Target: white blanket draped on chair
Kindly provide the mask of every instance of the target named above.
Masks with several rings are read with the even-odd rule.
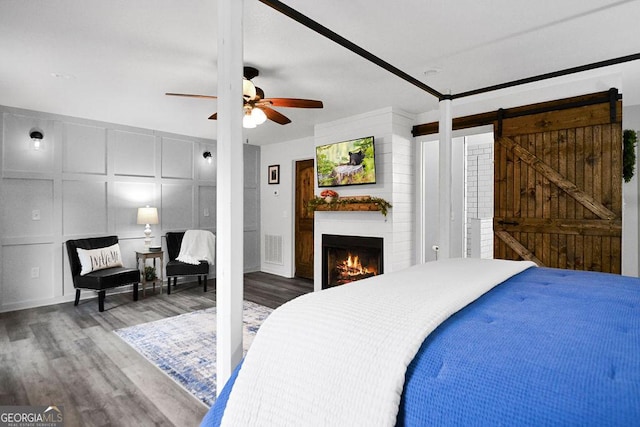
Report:
[[[212,232],[204,230],[187,230],[184,235],[181,245],[179,254],[176,260],[189,264],[198,265],[202,260],[206,261],[211,265],[215,265],[215,236]]]

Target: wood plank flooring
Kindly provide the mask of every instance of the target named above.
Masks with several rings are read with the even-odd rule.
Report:
[[[149,292],[137,302],[132,301],[131,292],[107,295],[104,312],[98,312],[97,297],[81,301],[78,306],[68,303],[0,314],[0,405],[56,405],[64,407],[65,426],[198,426],[208,408],[112,333],[113,330],[215,306],[215,280],[209,280],[207,294],[195,283],[178,284],[169,295]],[[313,290],[313,282],[305,279],[289,279],[260,272],[245,274],[245,299],[274,308],[298,296]]]

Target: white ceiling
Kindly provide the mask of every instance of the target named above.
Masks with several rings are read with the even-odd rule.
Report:
[[[215,100],[168,97],[165,92],[217,94],[217,8],[215,0],[0,0],[0,105],[10,106],[215,139],[217,123],[206,118],[218,109]],[[638,25],[640,1],[574,0],[467,0],[449,1],[419,0],[385,1],[379,0],[321,1],[283,0],[288,5],[441,92],[456,93],[640,52]],[[437,108],[436,98],[315,33],[256,0],[245,0],[244,62],[261,70],[254,81],[268,96],[319,99],[324,102],[324,110],[278,109],[293,121],[283,126],[270,122],[244,133],[252,145],[290,140],[312,135],[314,125],[390,106],[418,115]],[[620,78],[625,105],[640,104],[640,60],[606,69]]]

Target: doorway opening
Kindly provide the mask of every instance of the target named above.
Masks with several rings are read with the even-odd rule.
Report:
[[[452,138],[452,155],[455,163],[452,173],[453,198],[451,202],[454,213],[451,219],[453,241],[449,243],[453,257],[493,258],[493,248],[494,170],[493,166],[494,138],[493,132],[478,128],[474,134]],[[437,139],[421,142],[421,160],[422,164],[421,217],[422,231],[421,235],[422,261],[433,261],[438,258],[439,238],[439,143]]]

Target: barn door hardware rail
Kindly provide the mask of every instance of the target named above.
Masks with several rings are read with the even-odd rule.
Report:
[[[587,97],[571,102],[567,102],[560,105],[548,106],[544,106],[524,110],[520,109],[513,111],[506,109],[500,109],[496,112],[497,120],[497,127],[496,136],[502,138],[503,120],[537,114],[546,113],[552,111],[558,111],[589,106],[604,103],[609,103],[609,117],[610,123],[615,123],[617,119],[617,101],[623,99],[617,88],[611,88],[606,92],[602,92],[601,96],[591,97]]]
[[[499,109],[495,111],[487,112],[453,119],[453,130],[458,130],[478,126],[496,124],[495,131],[496,137],[501,137],[503,132],[503,120],[510,119],[532,115],[564,110],[606,103],[609,104],[609,122],[614,123],[621,120],[618,109],[617,102],[623,99],[617,88],[610,88],[609,90],[592,94],[534,104],[533,106],[518,107],[507,109]],[[439,122],[432,122],[430,123],[415,125],[412,129],[412,134],[414,137],[436,133],[439,131]]]

